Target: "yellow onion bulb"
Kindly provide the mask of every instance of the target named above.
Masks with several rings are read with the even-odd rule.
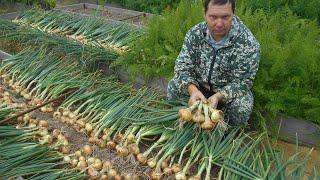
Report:
[[[173,172],[176,173],[180,172],[181,170],[181,166],[178,164],[174,164],[172,167]]]
[[[112,168],[112,163],[111,162],[107,160],[107,162],[106,160],[103,164],[103,170],[107,171]]]
[[[202,129],[209,130],[213,129],[215,126],[216,125],[212,122],[210,121],[206,121],[202,123],[201,126]]]
[[[42,120],[39,121],[39,126],[42,127],[48,127],[49,124],[48,121]]]
[[[155,167],[157,163],[155,158],[150,158],[147,163],[150,168],[154,168]]]
[[[156,180],[160,180],[162,176],[162,173],[159,171],[153,171],[151,174],[151,179]]]
[[[87,168],[88,165],[87,165],[86,161],[79,161],[77,165],[77,166],[79,169],[83,169]]]
[[[91,146],[89,145],[84,145],[82,149],[82,150],[84,154],[84,155],[89,156],[91,155],[93,151]]]
[[[187,176],[181,171],[175,175],[175,179],[178,180],[187,180]]]
[[[139,163],[143,165],[147,163],[147,157],[146,157],[141,153],[140,152],[137,156],[137,159]]]
[[[107,147],[111,149],[115,149],[116,147],[116,143],[113,141],[108,141],[107,143]]]
[[[94,164],[93,162],[93,167],[97,170],[101,170],[103,166],[103,164],[101,160],[99,159],[95,159]]]
[[[117,171],[115,169],[111,168],[112,169],[109,169],[108,173],[107,171],[108,177],[113,178],[117,175]]]
[[[192,117],[192,115],[191,111],[187,108],[182,108],[184,109],[180,109],[179,112],[179,116],[182,121],[191,121]]]
[[[138,144],[132,143],[134,144],[130,144],[128,147],[129,151],[133,154],[136,155],[140,153],[140,150],[138,146],[136,145]]]
[[[210,117],[212,122],[216,123],[222,120],[223,120],[223,112],[220,110],[214,109],[211,113],[211,117]]]

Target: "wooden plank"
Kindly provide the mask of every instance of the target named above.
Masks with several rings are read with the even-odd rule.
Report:
[[[0,50],[0,61],[11,57],[12,55],[9,54],[5,52]]]
[[[0,15],[0,18],[5,19],[12,20],[16,18],[20,13],[21,12],[11,12],[13,13],[9,13]]]

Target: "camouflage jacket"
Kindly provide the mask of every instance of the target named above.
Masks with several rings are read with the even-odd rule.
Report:
[[[250,31],[237,16],[233,16],[231,29],[225,38],[225,45],[217,50],[216,51],[210,43],[210,37],[209,31],[205,22],[200,23],[190,29],[186,35],[181,51],[176,61],[175,68],[175,75],[173,79],[175,81],[180,93],[187,95],[187,87],[189,84],[193,84],[199,87],[199,84],[208,84],[212,91],[221,93],[227,101],[228,101],[241,96],[252,88],[253,82],[258,69],[260,56],[260,45]]]

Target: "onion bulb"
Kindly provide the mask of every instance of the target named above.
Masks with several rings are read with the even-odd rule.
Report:
[[[103,164],[103,170],[106,170],[107,171],[112,168],[112,163],[111,162],[107,160],[107,162],[106,160]]]
[[[114,178],[116,180],[122,180],[123,179],[121,175],[117,174],[116,174]]]
[[[101,160],[97,158],[98,159],[95,159],[93,166],[96,170],[101,170],[103,166],[103,164]]]
[[[135,142],[135,135],[131,134],[130,134],[127,136],[127,140],[129,144]]]
[[[139,175],[132,173],[127,173],[126,175],[125,173],[124,180],[140,180],[140,179]]]
[[[140,152],[137,156],[137,159],[139,162],[140,163],[143,165],[147,163],[147,157],[146,157],[141,153]]]
[[[105,148],[106,146],[106,144],[104,140],[100,139],[99,138],[96,142],[96,144],[97,144],[99,148]]]
[[[85,169],[87,166],[87,165],[86,161],[79,161],[77,165],[77,167],[81,169]]]
[[[161,166],[162,169],[167,168],[169,166],[167,160],[163,160],[165,161],[162,161]]]
[[[62,132],[58,129],[54,129],[52,133],[52,136],[55,138],[59,137],[57,136]]]
[[[103,174],[100,178],[100,180],[108,180],[109,179],[107,175]]]
[[[182,171],[180,172],[175,175],[175,179],[178,180],[187,180],[187,177]]]
[[[79,161],[86,161],[86,158],[84,156],[80,156],[79,159]]]
[[[71,147],[69,146],[62,146],[61,148],[61,152],[64,154],[69,154],[71,150]]]
[[[181,170],[181,168],[179,164],[174,164],[172,167],[173,172],[176,173],[180,172]]]
[[[83,150],[82,148],[84,155],[89,156],[91,155],[93,151],[91,146],[90,145],[87,145],[83,146]]]
[[[99,177],[99,172],[97,171],[93,168],[89,167],[87,172],[88,172],[89,177],[90,175],[90,179],[95,180],[93,179],[98,179]]]
[[[153,171],[151,174],[151,179],[156,180],[160,180],[162,176],[162,173],[159,171]]]
[[[93,128],[91,124],[90,123],[86,123],[85,126],[86,131],[89,133],[93,130]]]
[[[118,144],[116,147],[117,154],[121,156],[128,156],[129,152],[127,148],[119,146]]]
[[[77,150],[75,153],[76,156],[78,157],[82,156],[82,155],[81,151]]]
[[[150,168],[154,168],[155,167],[157,163],[155,158],[150,158],[147,163]]]
[[[58,111],[57,111],[53,113],[53,118],[58,119],[62,118],[61,117],[61,113]]]
[[[71,166],[74,167],[76,167],[78,163],[78,160],[77,159],[73,159],[71,162]]]
[[[213,111],[211,111],[211,121],[215,123],[219,122],[219,121],[223,120],[223,112],[221,110],[213,109]]]
[[[170,176],[174,173],[173,172],[172,168],[167,167],[163,169],[164,174],[165,174],[169,176]]]
[[[89,166],[93,164],[95,162],[95,158],[93,157],[91,157],[87,159],[87,162]]]
[[[128,148],[130,152],[131,153],[135,155],[139,154],[140,152],[140,150],[138,146],[136,145],[138,144],[132,143],[134,144],[130,144],[128,147]]]
[[[95,144],[96,142],[96,138],[94,137],[89,137],[88,142],[92,144]]]
[[[179,110],[179,116],[182,121],[191,121],[192,117],[192,112],[198,105],[200,101],[196,101],[195,103],[188,108],[184,108]]]
[[[117,174],[117,171],[115,169],[111,168],[110,170],[109,168],[108,175],[110,178],[114,178]]]
[[[64,156],[63,161],[68,163],[71,162],[71,158],[68,156]]]
[[[191,176],[193,177],[189,177],[188,180],[201,180],[201,177],[197,176]]]
[[[42,127],[48,127],[48,121],[42,120],[39,121],[39,126]]]
[[[190,121],[192,118],[192,112],[187,108],[182,108],[184,109],[180,109],[179,112],[179,116],[182,121]]]
[[[113,141],[108,141],[107,143],[107,147],[111,149],[115,149],[116,147],[116,143]]]
[[[53,140],[52,136],[50,135],[46,135],[44,136],[39,139],[39,143],[43,145],[44,144],[51,144]]]
[[[206,130],[210,130],[214,128],[216,124],[212,123],[214,122],[209,121],[205,121],[205,122],[201,124],[201,128]]]

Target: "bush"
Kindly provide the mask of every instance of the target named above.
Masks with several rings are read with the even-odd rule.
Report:
[[[254,86],[255,99],[256,105],[255,110],[257,118],[260,114],[267,114],[274,118],[277,113],[284,113],[292,116],[304,118],[320,124],[320,66],[319,62],[320,56],[319,46],[320,48],[319,37],[320,30],[317,22],[304,19],[300,19],[296,16],[288,8],[274,13],[269,13],[262,10],[258,10],[253,13],[247,11],[238,12],[245,23],[252,31],[260,42],[262,53],[260,68]]]
[[[133,10],[141,11],[158,14],[164,11],[165,10],[171,9],[175,9],[179,3],[181,1],[179,0],[151,0],[153,1],[147,0],[138,0],[134,1],[130,0],[112,0],[109,2],[114,3],[115,3],[130,9],[135,9]]]
[[[144,37],[135,43],[135,47],[128,55],[121,59],[121,64],[125,66],[133,74],[140,74],[146,77],[151,77],[164,76],[168,78],[172,76],[175,60],[179,53],[186,32],[194,25],[203,20],[201,13],[202,11],[202,7],[201,3],[194,4],[183,0],[175,11],[165,11],[162,16],[154,16],[147,24],[148,33]]]
[[[320,21],[320,1],[318,0],[273,0],[269,1],[263,0],[238,0],[237,2],[238,4],[242,4],[246,7],[253,10],[259,9],[263,9],[271,12],[278,12],[276,11],[281,10],[285,7],[289,7],[292,11],[295,14],[303,18],[307,18],[313,20],[317,19],[319,23]]]

